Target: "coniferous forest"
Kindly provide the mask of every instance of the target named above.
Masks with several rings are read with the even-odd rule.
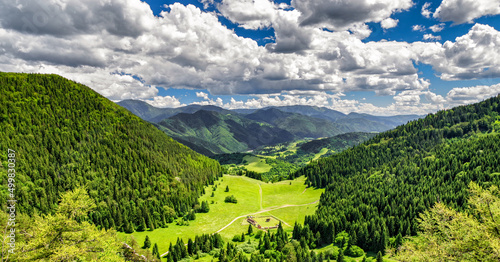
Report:
[[[86,188],[91,199],[95,201],[97,207],[88,216],[95,225],[127,232],[163,227],[178,216],[190,211],[197,204],[197,197],[203,192],[203,187],[221,176],[221,168],[217,162],[195,152],[173,140],[153,126],[85,86],[54,75],[0,73],[0,143],[2,164],[7,167],[7,149],[16,150],[16,174],[15,195],[17,199],[17,211],[31,216],[35,214],[49,214],[55,212],[60,194],[81,186]],[[7,199],[7,170],[2,168],[1,198]]]
[[[321,241],[328,243],[332,238],[332,232],[345,231],[357,236],[355,243],[366,250],[383,251],[388,245],[390,237],[416,235],[418,230],[417,216],[438,202],[462,212],[467,209],[468,189],[469,182],[473,181],[484,187],[500,184],[500,132],[500,95],[479,103],[455,108],[429,115],[423,119],[417,120],[383,133],[360,145],[332,156],[313,163],[297,171],[294,176],[306,175],[311,186],[326,187],[315,215],[306,217],[305,226],[321,236]]]

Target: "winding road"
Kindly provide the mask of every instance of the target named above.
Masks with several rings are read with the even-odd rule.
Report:
[[[270,208],[253,213],[248,214],[237,217],[234,219],[228,224],[222,228],[215,232],[218,233],[220,232],[229,226],[237,220],[241,218],[247,217],[247,216],[259,214],[272,211],[279,209],[290,207],[294,207],[310,205],[315,204],[320,201],[318,200],[315,201],[307,204],[295,205],[285,205],[277,207],[271,208]],[[289,226],[290,226],[289,224],[284,221],[281,221],[285,224]]]
[[[257,185],[259,185],[260,209],[262,210],[252,213],[251,213],[244,215],[239,216],[235,218],[230,222],[226,225],[214,233],[219,233],[228,227],[232,224],[239,219],[263,213],[272,211],[289,207],[295,207],[311,205],[315,204],[319,202],[319,200],[317,200],[313,202],[305,204],[295,205],[288,204],[276,207],[271,207],[264,209],[263,208],[263,195],[262,188],[260,184]],[[291,227],[291,225],[280,219],[277,220],[279,220],[286,225]],[[162,257],[168,254],[168,251],[161,255],[161,257]],[[308,189],[306,188],[301,194],[306,193],[304,192]]]

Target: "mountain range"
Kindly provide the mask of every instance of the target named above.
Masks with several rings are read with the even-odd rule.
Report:
[[[117,103],[148,122],[151,122],[174,139],[200,153],[207,155],[248,151],[259,147],[297,140],[306,138],[313,139],[335,136],[341,134],[353,132],[382,132],[422,117],[417,115],[378,116],[354,113],[346,114],[326,108],[311,106],[296,106],[268,107],[260,109],[241,109],[229,110],[214,106],[191,105],[177,108],[157,108],[143,101],[135,100],[125,100]]]

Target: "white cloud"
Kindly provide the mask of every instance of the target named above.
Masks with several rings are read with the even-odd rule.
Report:
[[[381,21],[381,27],[385,29],[388,29],[396,27],[399,21],[400,20],[389,18],[387,18]]]
[[[488,25],[476,24],[470,30],[467,34],[456,38],[454,42],[450,41],[446,41],[443,45],[434,45],[419,43],[413,43],[412,48],[418,56],[417,60],[424,63],[432,65],[434,70],[441,73],[440,77],[445,80],[454,80],[490,78],[500,77],[500,32]]]
[[[500,94],[500,84],[489,86],[479,86],[459,88],[454,88],[448,92],[447,97],[447,101],[451,106],[455,106],[469,104],[478,102],[490,97]]]
[[[422,6],[421,11],[422,16],[427,17],[425,18],[430,18],[432,14],[432,13],[429,9],[429,8],[431,4],[430,2],[427,2]]]
[[[202,105],[211,105],[221,107],[225,107],[223,101],[219,96],[218,98],[214,100],[213,99],[209,99],[202,101],[198,102],[194,102],[191,104]]]
[[[484,16],[491,15],[496,15],[500,14],[500,2],[497,0],[479,0],[481,1],[473,0],[443,0],[440,6],[436,10],[433,16],[444,22],[448,21],[452,21],[456,24],[471,23],[476,19]]]
[[[435,41],[441,40],[441,36],[436,36],[432,34],[424,34],[423,37],[424,40]]]
[[[218,8],[221,14],[233,22],[240,24],[242,28],[249,29],[258,29],[262,28],[269,27],[274,19],[275,19],[277,6],[274,5],[274,3],[267,0],[223,0],[219,5],[218,3]]]
[[[196,92],[196,96],[199,97],[203,98],[204,100],[208,100],[209,98],[208,99],[208,94],[204,92]]]
[[[410,0],[374,0],[370,1],[360,0],[341,1],[321,0],[292,0],[292,6],[302,13],[300,21],[302,25],[317,25],[334,29],[335,30],[343,30],[349,28],[354,24],[372,22],[381,22],[393,14],[404,10],[408,10],[414,3]]]
[[[444,28],[445,24],[443,23],[439,23],[441,24],[437,24],[429,27],[429,29],[435,33],[437,32],[441,32]]]
[[[178,107],[185,106],[185,104],[183,104],[174,96],[156,96],[152,98],[154,99],[152,100],[142,100],[144,101],[155,107],[162,108],[174,108]]]
[[[422,32],[426,30],[425,26],[421,25],[413,25],[412,28],[413,31],[420,31]]]

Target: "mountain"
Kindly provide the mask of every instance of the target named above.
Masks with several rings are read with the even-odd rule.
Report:
[[[416,216],[439,202],[458,210],[467,209],[468,185],[472,180],[481,186],[500,185],[500,159],[499,154],[500,144],[500,95],[482,102],[438,112],[383,133],[357,146],[326,158],[322,158],[297,171],[295,177],[306,175],[311,186],[326,187],[315,215],[306,217],[304,226],[312,230],[312,235],[319,233],[325,244],[331,242],[333,228],[335,232],[345,231],[357,237],[354,243],[367,250],[384,252],[390,237],[412,236],[417,233]]]
[[[391,128],[391,129],[396,127],[397,126],[402,125],[414,120],[424,117],[425,116],[417,115],[406,115],[384,116],[376,116],[368,114],[365,114],[355,113],[354,112],[349,114],[344,118],[347,119],[365,119],[371,121],[380,123],[385,125]]]
[[[15,158],[15,184],[16,212],[28,215],[53,213],[62,193],[83,186],[97,206],[94,212],[89,214],[90,220],[100,227],[127,231],[151,229],[160,227],[191,210],[203,190],[203,186],[217,179],[221,174],[221,167],[217,162],[197,153],[175,141],[149,123],[134,115],[85,86],[55,75],[0,73],[0,140],[2,168],[0,173],[5,183],[0,184],[0,194],[5,200],[9,192],[6,181],[8,158]]]
[[[287,131],[270,125],[254,121],[233,113],[228,114],[224,114],[213,111],[200,110],[192,114],[186,113],[180,113],[158,123],[158,127],[163,131],[178,141],[191,147],[201,153],[208,155],[224,153],[247,151],[264,145],[275,144],[290,141],[294,139],[294,135]]]
[[[265,122],[274,126],[288,131],[299,138],[309,137],[313,138],[326,137],[332,136],[346,132],[345,127],[337,125],[328,120],[311,117],[296,113],[285,112],[275,108],[270,108],[266,109],[260,109],[251,114],[245,115],[246,118],[261,122]]]
[[[347,115],[331,109],[312,106],[293,106],[271,107],[260,109],[244,109],[228,110],[215,106],[192,105],[176,108],[156,108],[143,101],[125,100],[117,103],[136,115],[147,121],[151,122],[176,140],[202,154],[209,155],[225,153],[241,152],[254,149],[260,146],[265,146],[299,139],[329,137],[345,133],[358,132],[382,132],[396,127],[407,122],[422,117],[417,115],[388,116],[388,117],[365,114],[351,113]],[[208,121],[203,121],[201,117],[208,117]],[[199,111],[205,111],[205,113],[195,114]],[[217,113],[207,115],[208,111]],[[258,130],[254,135],[251,130]],[[243,119],[255,121],[248,122]],[[176,117],[179,113],[181,117]]]
[[[150,122],[157,123],[165,119],[173,116],[180,113],[194,113],[200,110],[220,112],[226,113],[233,113],[230,111],[216,106],[206,105],[208,106],[196,105],[190,105],[182,107],[176,108],[159,108],[152,106],[146,102],[137,100],[124,100],[117,103],[134,114],[145,120]]]
[[[296,105],[292,106],[288,106],[272,107],[270,108],[275,108],[283,112],[296,113],[316,118],[325,119],[334,122],[339,119],[346,117],[346,115],[340,112],[326,108],[322,107],[310,106],[299,105]]]

